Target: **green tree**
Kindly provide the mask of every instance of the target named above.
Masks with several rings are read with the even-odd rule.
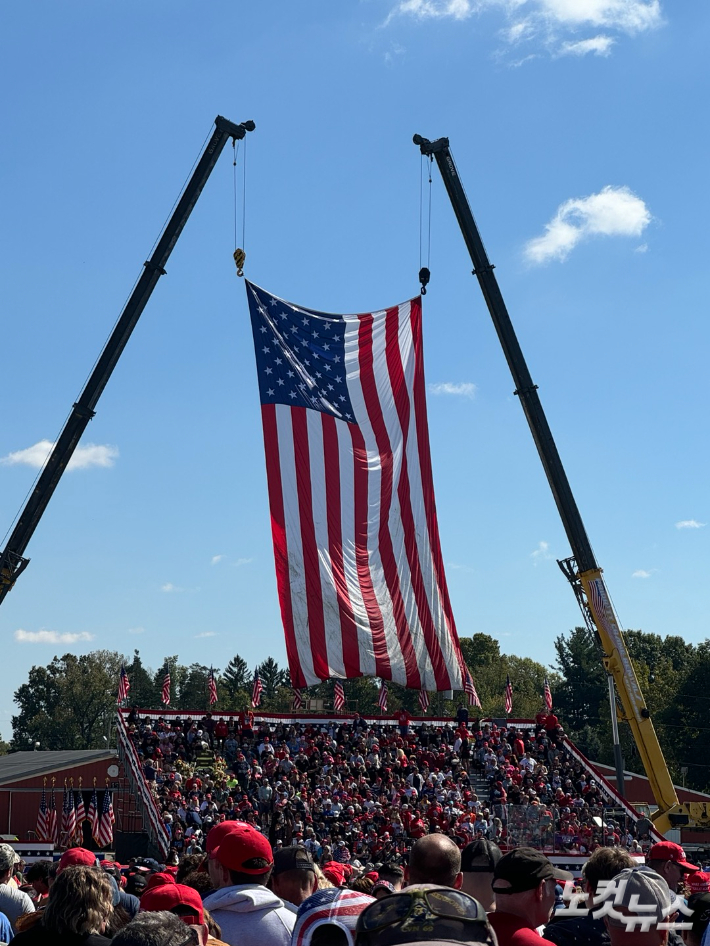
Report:
[[[153,673],[143,666],[138,650],[134,650],[133,661],[125,666],[130,681],[129,703],[142,708],[153,708],[160,705],[160,693],[162,689],[162,676],[160,682],[160,686],[156,688],[156,682]]]
[[[601,651],[594,634],[585,627],[576,627],[567,636],[561,635],[555,641],[555,650],[557,654],[557,666],[562,678],[554,697],[556,710],[572,739],[588,725],[598,729],[604,706],[608,706],[608,694],[607,675],[602,662]],[[608,719],[608,708],[605,715]]]
[[[176,708],[189,711],[204,711],[209,709],[208,681],[211,667],[197,663],[193,663],[188,667],[177,665],[176,670],[178,687],[176,701]],[[218,695],[220,691],[220,681],[215,670]]]
[[[250,685],[250,680],[247,663],[241,656],[235,655],[229,662],[222,675],[222,684],[225,691],[225,695],[232,700],[236,698],[239,691],[247,692]]]
[[[276,696],[279,689],[285,684],[286,674],[279,667],[276,661],[270,656],[261,664],[257,668],[263,688],[263,699],[264,705],[270,705]]]
[[[115,712],[118,675],[124,659],[118,652],[96,651],[80,656],[69,654],[54,658],[47,667],[32,667],[27,683],[19,687],[13,698],[20,711],[12,718],[13,731],[12,750],[32,749],[38,742],[42,749],[87,749],[104,747],[108,739],[110,722]]]

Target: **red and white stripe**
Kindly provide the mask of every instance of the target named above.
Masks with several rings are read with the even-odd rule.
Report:
[[[311,686],[330,677],[376,676],[416,689],[436,691],[463,688],[462,660],[444,573],[435,508],[425,399],[420,298],[376,313],[345,316],[345,376],[356,422],[350,424],[318,411],[280,404],[263,404],[262,412],[277,580],[291,677],[295,687]]]
[[[333,707],[335,712],[339,712],[345,707],[345,696],[343,687],[339,680],[334,684],[334,698]]]
[[[422,710],[425,714],[429,708],[430,702],[430,698],[428,692],[425,690],[420,690],[419,695],[419,702]]]

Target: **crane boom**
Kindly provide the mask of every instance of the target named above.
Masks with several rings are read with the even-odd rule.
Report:
[[[73,406],[70,414],[0,556],[0,605],[29,563],[24,552],[90,420],[94,417],[97,403],[160,277],[165,274],[165,265],[227,141],[241,139],[256,127],[252,121],[236,124],[218,115],[215,121],[215,128],[154,250],[134,288],[78,400]]]
[[[436,161],[470,255],[476,275],[515,384],[515,394],[519,397],[574,556],[559,563],[574,589],[588,626],[596,632],[602,649],[605,668],[611,674],[623,708],[623,718],[630,724],[658,809],[652,816],[656,828],[663,834],[673,826],[691,823],[710,825],[710,807],[699,804],[680,805],[618,621],[571,489],[539,397],[524,358],[491,264],[488,257],[452,156],[447,137],[432,142],[416,134],[413,139],[423,154]]]

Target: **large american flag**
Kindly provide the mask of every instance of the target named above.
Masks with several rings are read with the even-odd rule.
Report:
[[[263,691],[263,687],[258,670],[258,668],[255,672],[252,691],[251,704],[254,709],[260,705]]]
[[[43,787],[40,805],[38,813],[36,828],[36,832],[38,840],[43,841],[50,841],[49,828],[49,811],[46,798],[46,789]]]
[[[290,304],[247,282],[259,383],[276,573],[291,678],[295,687],[314,685],[330,677],[378,676],[418,690],[462,689],[462,660],[444,573],[435,506],[425,399],[420,298],[380,311],[356,315],[324,314]]]
[[[343,687],[341,681],[336,681],[334,688],[334,700],[333,707],[336,712],[341,711],[345,705],[345,696]]]
[[[123,702],[127,699],[130,688],[130,684],[128,676],[124,666],[122,664],[120,672],[119,684],[117,697],[117,701],[119,704]]]
[[[163,681],[161,699],[164,705],[168,706],[170,703],[171,677],[169,667],[166,665]]]
[[[111,792],[107,789],[104,793],[102,809],[99,819],[96,841],[100,847],[106,847],[112,843],[113,839],[113,826],[115,822],[115,818],[113,810]]]
[[[512,686],[509,675],[507,675],[506,680],[505,693],[504,697],[505,701],[505,711],[507,715],[512,711],[513,699],[513,691]]]

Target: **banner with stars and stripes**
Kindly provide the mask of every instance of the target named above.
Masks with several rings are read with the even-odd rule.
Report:
[[[436,516],[425,397],[420,297],[389,309],[357,315],[325,314],[289,304],[246,282],[255,345],[277,580],[291,679],[295,687],[311,686],[329,678],[377,677],[419,690],[439,691],[463,689],[463,664],[445,577]]]

